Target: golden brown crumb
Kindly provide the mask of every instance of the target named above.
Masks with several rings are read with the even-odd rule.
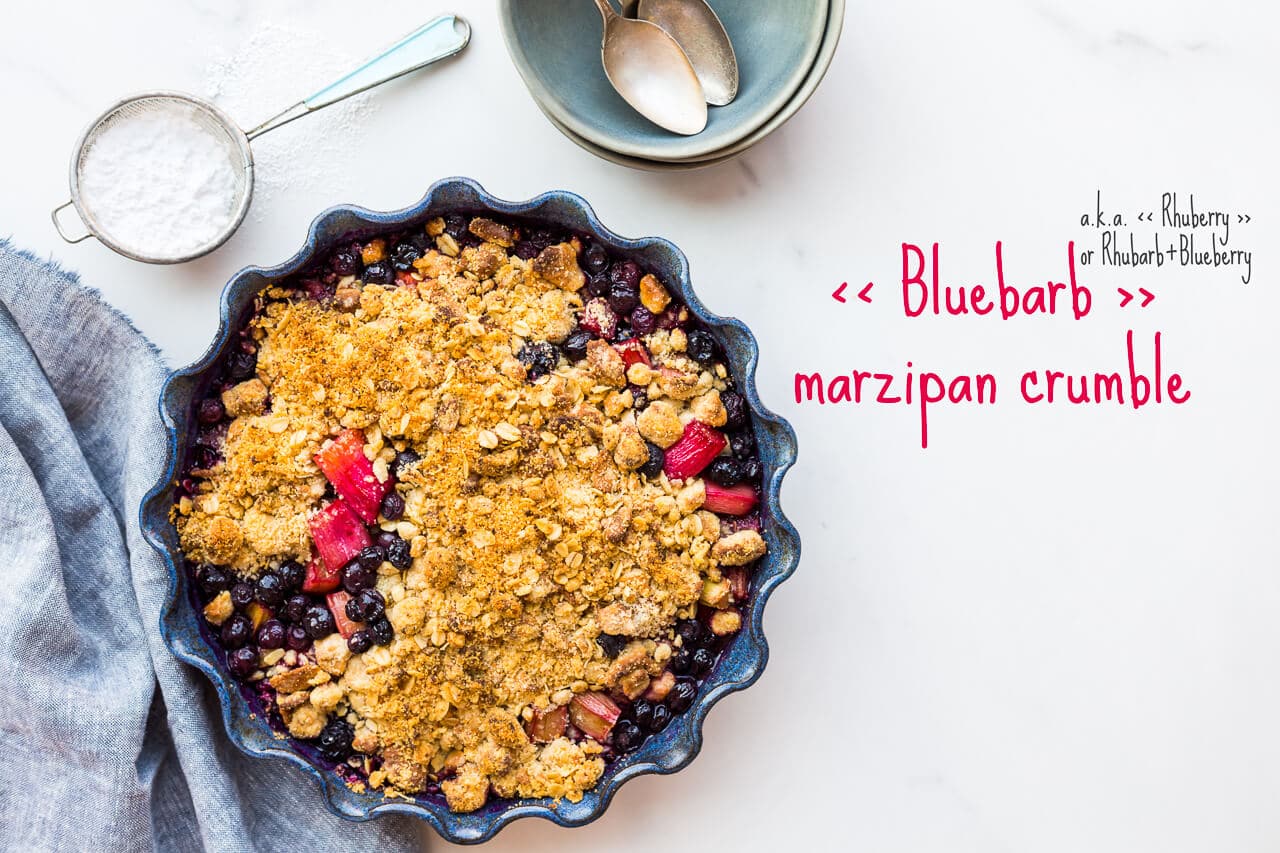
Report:
[[[235,406],[219,465],[203,477],[198,494],[173,514],[186,555],[252,577],[286,559],[308,560],[312,551],[307,517],[323,503],[325,481],[312,458],[324,443],[344,429],[364,430],[366,454],[382,473],[398,450],[412,447],[421,460],[400,470],[395,487],[406,502],[403,518],[382,524],[410,542],[411,565],[402,571],[384,562],[376,580],[395,634],[391,642],[354,655],[339,633],[318,640],[310,652],[273,655],[267,675],[290,733],[314,738],[331,714],[353,722],[356,751],[382,758],[368,785],[407,796],[438,780],[452,809],[475,810],[494,792],[500,796],[579,798],[603,773],[600,744],[557,738],[535,745],[525,733],[520,711],[567,703],[578,692],[619,690],[631,697],[670,688],[671,626],[722,585],[718,565],[763,554],[763,540],[752,530],[719,540],[719,519],[701,510],[706,488],[696,479],[676,484],[635,471],[650,460],[646,440],[667,448],[683,434],[682,416],[720,417],[717,380],[684,356],[685,336],[678,330],[656,332],[647,338],[654,364],[634,372],[652,400],[637,416],[622,355],[606,341],[592,340],[584,358],[531,381],[516,353],[528,342],[563,341],[584,309],[577,241],[548,247],[529,263],[502,251],[518,238],[515,229],[478,216],[468,227],[484,243],[463,249],[435,219],[425,229],[438,242],[395,287],[343,280],[333,301],[275,299],[251,323],[258,346],[258,378],[228,391]],[[647,308],[664,310],[671,297],[657,279],[647,275],[640,288]],[[635,638],[616,660],[601,656],[600,633]],[[385,259],[386,241],[372,240],[362,250],[368,258]]]

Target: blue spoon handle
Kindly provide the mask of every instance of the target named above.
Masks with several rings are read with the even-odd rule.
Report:
[[[455,15],[445,15],[433,19],[404,37],[373,58],[307,98],[268,120],[245,134],[252,139],[302,116],[458,53],[466,47],[472,31],[465,19]]]

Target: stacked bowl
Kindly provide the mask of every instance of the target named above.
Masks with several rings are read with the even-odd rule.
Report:
[[[589,0],[500,0],[500,11],[507,48],[529,91],[547,118],[573,142],[602,158],[630,167],[659,171],[691,169],[723,162],[746,150],[785,123],[812,95],[828,68],[840,36],[846,0],[796,0],[784,3],[750,3],[732,0],[709,0],[733,43],[739,66],[740,82],[737,98],[727,106],[710,107],[707,128],[693,136],[681,136],[662,129],[635,112],[613,89],[603,71],[600,51],[602,28],[599,12]]]

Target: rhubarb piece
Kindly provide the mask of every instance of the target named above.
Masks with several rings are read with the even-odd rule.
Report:
[[[708,480],[705,483],[705,499],[702,507],[722,515],[735,516],[741,516],[746,514],[754,508],[757,502],[755,490],[750,485],[741,485],[725,487]]]
[[[664,469],[669,479],[685,479],[698,475],[727,445],[727,440],[722,433],[696,420],[691,420],[685,427],[681,438],[673,445],[666,450]]]
[[[569,716],[575,726],[598,742],[603,743],[620,715],[620,709],[605,693],[591,692],[575,696],[569,706]]]
[[[618,321],[617,316],[604,298],[597,298],[588,301],[579,320],[580,327],[610,341],[616,333]]]
[[[676,682],[674,674],[669,670],[665,670],[656,678],[651,679],[649,686],[644,695],[644,699],[654,702],[660,702],[664,700],[670,692]]]
[[[735,602],[743,602],[749,595],[749,576],[747,570],[743,567],[734,567],[723,572],[725,578],[729,581],[731,597]]]
[[[531,740],[535,743],[548,743],[564,735],[568,720],[568,709],[564,705],[545,710],[535,710],[533,718],[527,723],[527,732]]]
[[[741,517],[725,518],[721,526],[721,533],[723,537],[743,530],[752,530],[759,532],[761,528],[760,517],[758,513],[752,513]]]
[[[330,503],[315,513],[309,520],[309,526],[315,546],[320,558],[336,579],[339,570],[358,555],[371,541],[364,525],[344,500],[340,499]]]
[[[641,363],[652,367],[652,362],[646,349],[641,342],[634,338],[615,345],[615,348],[622,357],[625,365],[628,370],[633,364]]]
[[[392,480],[379,481],[372,464],[364,455],[364,437],[362,432],[352,429],[343,432],[315,455],[314,460],[339,495],[365,523],[373,523],[377,518],[382,499],[392,487]]]
[[[314,594],[321,594],[329,592],[338,587],[340,583],[340,576],[338,572],[331,571],[320,557],[316,555],[308,564],[305,570],[304,581],[301,588],[303,592]],[[307,599],[303,598],[304,606]]]
[[[349,593],[344,590],[340,590],[329,593],[326,598],[329,609],[333,616],[338,631],[344,639],[350,639],[354,633],[364,627],[363,623],[350,619],[347,614],[347,604],[351,597]]]

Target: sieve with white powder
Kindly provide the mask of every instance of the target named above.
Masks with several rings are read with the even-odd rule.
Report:
[[[239,197],[237,166],[222,131],[199,120],[195,108],[177,103],[119,120],[99,133],[82,156],[78,168],[79,193],[84,208],[91,212],[98,230],[121,248],[154,258],[178,258],[194,253],[222,235],[232,226]]]

